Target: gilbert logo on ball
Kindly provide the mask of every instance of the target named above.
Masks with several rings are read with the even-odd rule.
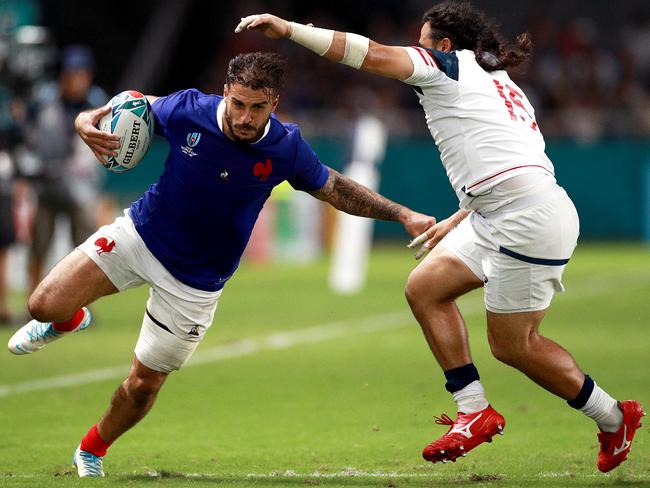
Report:
[[[149,102],[143,94],[137,91],[131,90],[119,93],[110,100],[111,111],[100,120],[98,128],[103,131],[120,136],[120,146],[117,156],[108,158],[107,169],[116,172],[123,172],[131,169],[137,165],[143,158],[150,146],[153,135],[154,123]]]

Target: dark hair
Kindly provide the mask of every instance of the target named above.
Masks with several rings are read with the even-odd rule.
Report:
[[[286,70],[286,59],[277,53],[269,52],[253,52],[238,55],[231,59],[228,66],[226,77],[226,83],[229,87],[234,83],[240,84],[254,90],[266,90],[276,94],[278,93],[283,84]]]
[[[498,31],[498,24],[492,19],[469,3],[465,2],[461,3],[448,1],[434,6],[424,14],[423,21],[428,23],[431,29],[431,38],[437,40],[447,37],[452,41],[454,48],[474,50],[477,63],[487,71],[501,70],[517,66],[528,60],[532,53],[532,42],[528,33],[520,34],[516,40],[516,47],[510,46],[508,42]]]

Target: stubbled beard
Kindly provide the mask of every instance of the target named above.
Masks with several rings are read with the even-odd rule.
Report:
[[[242,138],[238,136],[235,131],[235,127],[229,114],[227,107],[224,113],[226,122],[230,131],[232,137],[236,142],[245,143],[249,143],[254,142],[260,139],[263,134],[270,117],[262,124],[260,128],[249,125],[242,126],[242,128],[248,128],[252,129],[256,131],[252,137],[248,138]]]

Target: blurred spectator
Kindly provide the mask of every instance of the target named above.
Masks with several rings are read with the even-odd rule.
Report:
[[[24,117],[24,104],[16,97],[14,84],[6,69],[4,51],[0,45],[0,325],[9,325],[12,319],[8,302],[7,265],[8,248],[15,241],[14,210],[14,187],[15,171],[11,153],[20,138],[20,122]]]
[[[92,84],[95,66],[93,54],[86,46],[73,45],[64,49],[61,56],[61,68],[58,80],[44,85],[37,90],[26,133],[27,145],[37,160],[36,170],[31,176],[38,199],[36,215],[33,223],[29,270],[32,289],[42,279],[44,262],[52,241],[57,215],[64,215],[69,221],[73,245],[79,245],[94,229],[94,215],[96,202],[99,196],[99,186],[102,170],[92,154],[74,132],[74,119],[79,112],[106,103],[107,97],[104,91]]]
[[[522,72],[511,74],[524,88],[536,107],[541,126],[546,136],[571,138],[587,143],[602,137],[641,137],[650,135],[650,5],[634,12],[627,24],[609,22],[605,7],[593,12],[583,9],[585,14],[561,18],[548,15],[537,6],[521,25],[509,25],[507,29],[513,39],[515,33],[530,31],[534,44],[534,58]],[[427,128],[420,117],[399,116],[399,110],[417,110],[417,100],[407,88],[398,91],[390,81],[351,72],[335,64],[315,62],[312,54],[289,44],[268,44],[266,40],[248,36],[228,36],[218,56],[228,56],[240,51],[267,49],[280,50],[292,60],[291,65],[300,72],[290,77],[282,102],[282,108],[291,112],[307,133],[312,129],[322,135],[344,136],[350,98],[361,87],[372,90],[384,100],[386,121],[392,135],[410,136],[415,134],[426,135]],[[288,16],[300,11],[298,20],[308,21],[326,28],[359,31],[382,43],[401,45],[416,44],[421,25],[401,11],[415,9],[415,4],[386,1],[376,3],[371,10],[352,5],[345,16],[333,16],[332,11],[321,5],[320,9],[295,2],[288,2],[277,8],[257,8],[275,13],[290,12]],[[224,75],[212,67],[203,88],[220,90]],[[244,2],[238,6],[238,14],[256,11],[256,3]],[[218,61],[212,66],[222,66],[224,62]]]

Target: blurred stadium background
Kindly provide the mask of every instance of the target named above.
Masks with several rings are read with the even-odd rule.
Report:
[[[303,1],[248,1],[226,2],[159,0],[92,2],[77,0],[0,0],[0,192],[12,199],[17,241],[9,248],[8,267],[13,318],[24,319],[24,291],[29,288],[28,255],[40,187],[59,176],[46,173],[49,140],[32,135],[43,89],[59,82],[66,47],[75,46],[66,61],[92,67],[95,85],[109,96],[128,88],[160,96],[189,86],[221,94],[227,60],[241,51],[276,50],[289,57],[291,69],[281,99],[280,118],[298,122],[324,163],[341,170],[351,160],[356,121],[363,115],[373,114],[385,124],[388,138],[384,156],[377,162],[382,194],[442,219],[458,208],[414,95],[408,87],[319,60],[312,53],[285,42],[270,42],[260,36],[232,34],[239,17],[264,11],[324,27],[359,32],[386,44],[411,45],[417,42],[421,14],[434,2],[421,0]],[[640,296],[624,306],[614,298],[607,314],[637,327],[636,354],[628,357],[636,369],[637,389],[649,387],[647,322],[650,310],[642,297],[650,291],[647,271],[650,237],[650,3],[646,0],[572,2],[564,0],[473,0],[502,23],[503,32],[510,37],[529,30],[535,45],[534,59],[524,71],[512,74],[534,104],[559,181],[574,199],[581,218],[581,241],[586,262],[592,265],[568,275],[582,286],[601,270],[611,277],[623,255],[631,257],[610,282],[596,282],[604,295],[632,284]],[[324,262],[333,241],[334,217],[308,197],[280,188],[266,209],[247,254],[246,274],[252,261],[268,263],[274,275],[284,268],[273,262]],[[72,173],[93,183],[80,198],[93,215],[94,226],[109,221],[160,174],[167,149],[164,140],[156,140],[145,160],[134,171],[120,176],[86,168]],[[406,252],[380,250],[370,277],[379,283],[357,302],[335,302],[326,293],[325,275],[320,266],[311,277],[324,280],[301,291],[305,310],[312,310],[324,320],[340,318],[328,307],[348,307],[353,317],[363,315],[364,300],[381,310],[383,290],[391,292],[390,306],[406,309],[400,289],[411,263]],[[128,361],[141,307],[127,299],[123,312],[114,300],[100,310],[100,320],[124,317],[133,308],[128,337],[113,356],[103,350],[99,366]],[[308,278],[292,267],[282,285],[247,274],[228,291],[254,293],[257,282],[275,289],[285,297],[292,297]],[[244,298],[224,305],[224,323],[242,325],[242,332],[255,332],[260,317],[237,318],[252,311]],[[59,217],[45,269],[72,247],[68,221]],[[379,222],[374,226],[374,243],[406,243],[400,226]],[[0,386],[30,379],[29,367],[22,372],[3,358]],[[569,309],[570,326],[593,320]],[[641,484],[649,481],[646,447],[645,467],[636,472]],[[72,149],[59,160],[74,167]],[[105,328],[95,340],[110,341],[112,337]],[[586,310],[600,291],[579,305]],[[619,339],[615,334],[601,347],[613,346]],[[47,362],[37,362],[36,371],[48,371]],[[289,316],[296,328],[303,315]],[[97,394],[107,400],[111,386]],[[385,253],[405,262],[397,266]],[[226,329],[225,339],[240,338]],[[87,351],[79,357],[96,361]],[[55,368],[51,372],[64,374],[66,368]],[[408,453],[416,464],[417,450]],[[426,357],[423,340],[418,349]],[[313,316],[305,324],[319,323]],[[99,404],[89,418],[102,410]]]
[[[429,1],[378,1],[338,2],[262,1],[222,2],[145,0],[138,2],[90,3],[78,0],[3,0],[0,4],[0,22],[3,98],[19,97],[26,110],[18,122],[24,135],[39,87],[58,76],[61,49],[71,45],[86,45],[95,55],[94,83],[110,95],[129,88],[160,95],[191,86],[210,92],[221,93],[227,59],[239,52],[264,49],[282,51],[292,62],[280,109],[283,119],[297,121],[323,161],[340,170],[349,161],[356,118],[363,114],[375,114],[385,123],[390,138],[381,165],[381,190],[387,196],[442,218],[458,205],[442,170],[416,98],[407,87],[318,60],[310,53],[287,42],[276,43],[254,35],[232,35],[233,21],[250,12],[270,11],[286,17],[334,28],[362,32],[382,42],[406,45],[416,43],[421,14],[429,5]],[[475,3],[498,17],[507,36],[529,30],[535,43],[534,61],[515,77],[533,103],[561,184],[566,187],[580,211],[582,240],[650,240],[650,17],[650,6],[646,0],[626,0],[619,5],[606,0],[595,0],[586,4],[557,0],[516,2],[500,0],[480,0]],[[157,140],[146,163],[127,176],[101,174],[102,208],[111,212],[138,196],[160,171],[166,150],[164,141]],[[290,247],[310,221],[294,210],[301,197],[280,191],[275,194],[275,246],[258,251],[276,256],[309,255],[317,243],[306,241]],[[19,175],[39,177],[38,164],[22,151],[25,142],[15,136],[4,142]],[[379,222],[374,230],[377,239],[401,238],[400,227]],[[28,225],[21,221],[19,238],[29,240]],[[5,113],[5,129],[12,123]],[[99,223],[113,216],[103,213]],[[318,226],[308,232],[324,232]],[[22,209],[23,220],[30,210]]]

